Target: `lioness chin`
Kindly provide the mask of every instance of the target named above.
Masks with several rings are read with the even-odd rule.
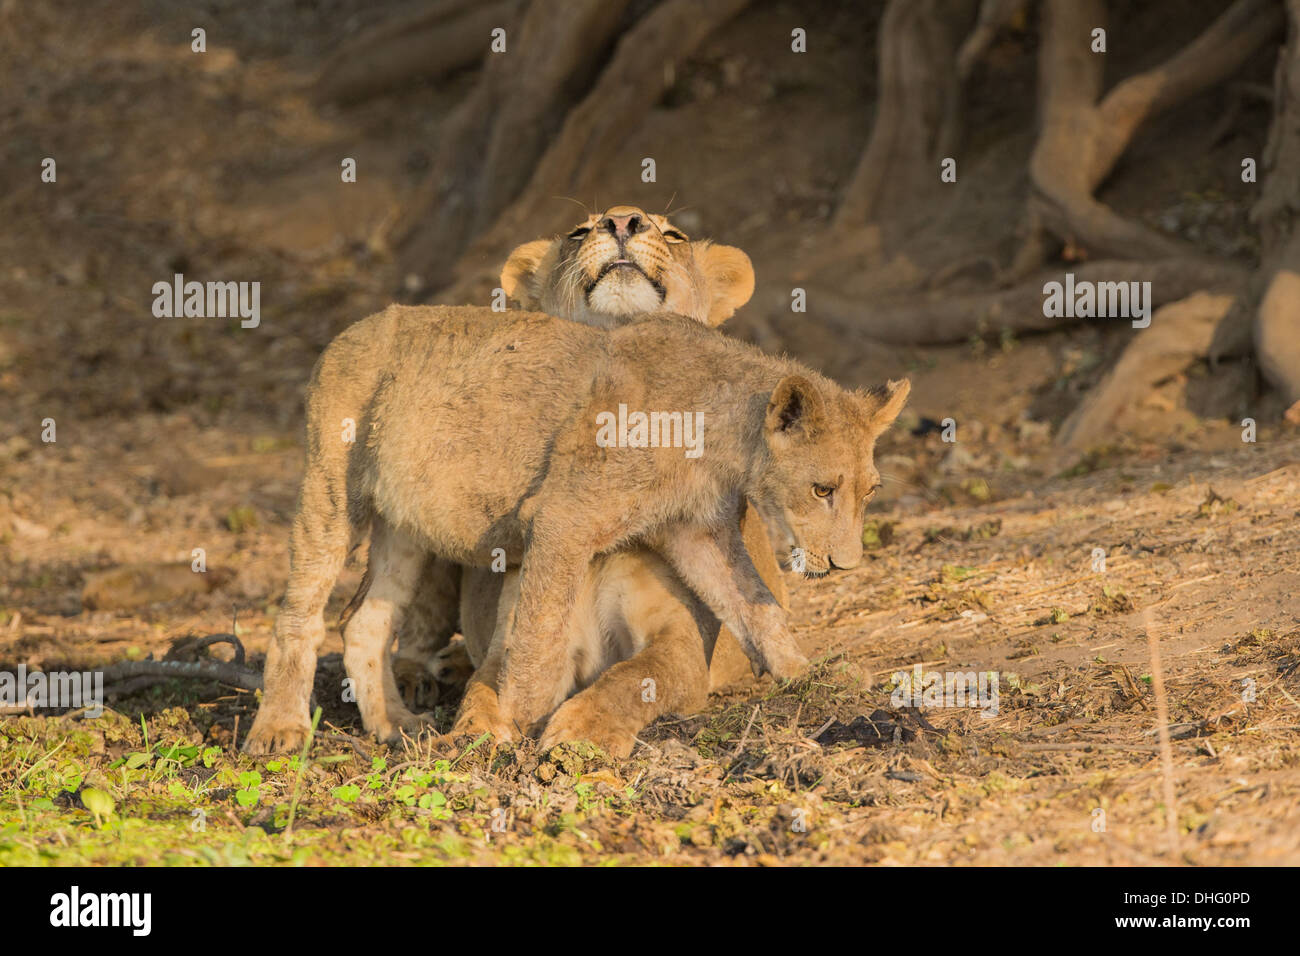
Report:
[[[791,361],[776,359],[678,316],[651,317],[608,331],[533,313],[502,316],[481,308],[390,308],[345,330],[317,363],[308,397],[308,465],[291,537],[291,576],[267,661],[265,697],[245,746],[254,751],[290,747],[304,735],[315,652],[324,634],[323,607],[351,544],[373,523],[368,591],[344,629],[345,663],[367,728],[383,737],[422,726],[397,695],[389,661],[394,627],[413,594],[426,551],[466,565],[489,566],[497,549],[520,566],[517,601],[501,627],[499,712],[505,725],[529,728],[548,715],[564,682],[566,631],[594,557],[637,542],[653,548],[736,635],[755,664],[777,676],[793,676],[806,663],[786,631],[784,615],[747,556],[738,530],[741,506],[747,497],[786,546],[802,548],[812,569],[854,567],[860,560],[863,511],[879,480],[871,457],[875,438],[898,415],[908,391],[906,381],[855,394]],[[693,459],[679,447],[600,447],[595,424],[620,406],[690,412],[708,425],[708,449]],[[340,441],[340,423],[355,421],[364,442]]]

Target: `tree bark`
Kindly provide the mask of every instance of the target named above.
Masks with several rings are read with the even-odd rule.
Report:
[[[957,73],[960,80],[964,81],[968,78],[1002,29],[1024,14],[1030,0],[982,0],[976,26],[963,42],[957,56]]]
[[[635,131],[662,94],[665,65],[688,57],[707,37],[746,6],[750,0],[664,0],[620,39],[609,64],[585,98],[565,116],[563,126],[535,167],[517,201],[506,208],[466,252],[456,271],[457,282],[440,296],[451,301],[469,301],[467,293],[483,280],[486,269],[497,270],[519,238],[537,233],[543,223],[555,221],[547,212],[557,197],[581,195],[590,184],[594,174],[604,168]]]
[[[973,3],[938,0],[890,0],[882,19],[878,48],[879,94],[870,139],[837,209],[834,225],[841,228],[861,225],[899,212],[920,190],[938,183],[940,159],[949,154],[959,136],[960,82],[956,65],[957,42],[974,13]]]
[[[574,100],[583,94],[603,63],[606,50],[620,26],[626,0],[568,0],[560,17],[550,2],[532,2],[515,34],[508,34],[506,53],[488,53],[481,81],[449,117],[438,135],[441,143],[430,172],[389,233],[388,244],[400,248],[402,264],[435,288],[447,280],[464,247],[521,191]]]
[[[1267,380],[1281,392],[1288,406],[1300,402],[1300,230],[1296,229],[1300,205],[1300,0],[1287,0],[1288,40],[1280,55],[1276,72],[1273,121],[1263,159],[1262,196],[1252,211],[1252,219],[1260,228],[1263,255],[1256,286],[1260,291],[1254,325],[1254,342],[1260,369]]]
[[[1122,217],[1093,197],[1143,124],[1152,117],[1229,78],[1252,53],[1276,34],[1283,20],[1274,0],[1238,0],[1194,41],[1159,66],[1126,79],[1099,101],[1104,55],[1090,52],[1091,30],[1106,25],[1105,0],[1046,0],[1039,61],[1040,135],[1030,162],[1032,193],[1029,205],[1030,240],[1012,272],[1020,274],[1041,263],[1046,248],[1043,233],[1081,244],[1092,254],[1125,258],[1184,257],[1194,253],[1188,244]]]
[[[483,61],[492,28],[503,27],[511,34],[521,8],[521,0],[444,0],[427,8],[421,7],[416,12],[395,16],[365,31],[339,49],[320,70],[311,90],[317,102],[356,103],[418,79],[435,79]]]

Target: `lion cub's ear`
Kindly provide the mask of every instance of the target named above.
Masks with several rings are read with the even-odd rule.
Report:
[[[783,378],[772,392],[765,419],[766,431],[770,437],[778,437],[785,440],[808,440],[814,437],[825,423],[825,409],[823,397],[813,384],[802,376],[792,375]]]
[[[865,399],[873,408],[870,419],[873,430],[883,431],[894,422],[902,410],[910,393],[910,379],[888,381],[884,386],[874,386],[861,393]]]
[[[553,240],[540,239],[517,246],[509,257],[501,273],[502,288],[508,297],[517,301],[526,309],[536,308],[540,304],[535,293],[534,279],[541,265],[554,243]]]
[[[693,250],[698,267],[706,282],[710,297],[706,321],[709,326],[718,326],[749,300],[753,293],[755,284],[754,271],[749,257],[741,250],[734,247],[703,242],[695,242]]]

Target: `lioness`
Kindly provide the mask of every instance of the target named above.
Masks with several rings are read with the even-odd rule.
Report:
[[[610,328],[644,312],[671,311],[715,327],[727,319],[753,295],[754,273],[748,257],[740,249],[703,240],[692,240],[668,218],[633,206],[618,205],[584,219],[564,235],[521,244],[510,255],[501,273],[502,290],[524,309]],[[398,689],[407,706],[418,710],[432,707],[437,700],[439,677],[454,683],[468,665],[481,666],[492,636],[503,579],[496,570],[461,568],[431,557],[401,627],[393,667]],[[756,567],[783,607],[787,592],[762,523],[749,507],[742,518],[742,534]],[[713,649],[711,674],[716,687],[729,682],[747,670],[744,655],[729,632],[721,632]],[[468,640],[441,655],[459,625]],[[464,615],[458,614],[458,596],[471,604]],[[629,573],[636,570],[635,561],[624,564]]]
[[[395,624],[412,595],[426,551],[466,565],[489,566],[496,548],[520,568],[518,592],[501,655],[500,708],[505,720],[528,729],[548,714],[570,662],[556,653],[595,556],[635,542],[652,546],[737,637],[755,665],[780,677],[794,676],[806,663],[785,627],[785,616],[757,574],[739,538],[740,503],[747,497],[788,547],[800,547],[812,572],[854,567],[861,560],[863,509],[880,481],[871,456],[875,439],[902,409],[907,383],[852,393],[793,361],[773,358],[685,318],[655,315],[609,331],[531,312],[505,317],[480,308],[392,308],[357,323],[334,340],[318,362],[308,394],[308,466],[292,531],[290,580],[267,660],[265,698],[250,733],[249,748],[290,747],[304,736],[315,650],[324,634],[323,607],[351,543],[373,522],[368,591],[344,630],[345,662],[367,728],[384,736],[423,725],[398,698],[388,659]],[[622,433],[614,444],[598,441],[597,424],[620,407],[701,415],[708,444],[698,457]],[[345,419],[356,421],[366,441],[347,445],[336,436]]]

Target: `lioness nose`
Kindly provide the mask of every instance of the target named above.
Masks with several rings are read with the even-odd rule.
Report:
[[[635,214],[625,215],[608,215],[601,221],[601,226],[617,239],[624,239],[644,231],[648,228],[640,216]]]

